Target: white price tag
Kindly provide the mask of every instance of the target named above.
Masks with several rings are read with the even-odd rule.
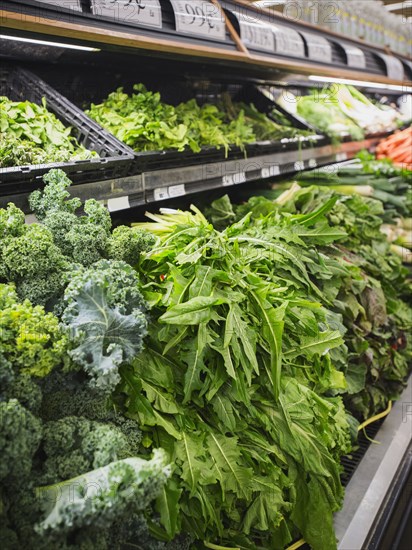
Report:
[[[366,60],[365,56],[363,52],[360,48],[350,45],[346,44],[342,44],[342,46],[345,51],[347,58],[347,63],[349,67],[358,68],[366,68]]]
[[[69,9],[71,10],[78,11],[82,11],[80,0],[35,0],[38,2],[48,4],[56,7]]]
[[[178,185],[170,186],[168,189],[169,197],[172,198],[182,196],[186,194],[185,186],[184,184],[180,184]]]
[[[246,46],[254,49],[272,52],[273,54],[275,47],[275,41],[272,29],[269,25],[265,25],[258,22],[250,22],[238,16],[239,20],[241,38],[245,45]]]
[[[222,185],[225,186],[230,186],[240,184],[246,182],[246,176],[245,172],[237,172],[239,173],[230,174],[223,176],[222,181]]]
[[[123,210],[128,209],[130,208],[129,197],[127,196],[122,196],[124,197],[119,197],[108,199],[107,206],[109,212],[114,212]]]
[[[303,39],[299,33],[293,29],[285,27],[276,26],[272,26],[272,30],[274,34],[275,40],[275,49],[276,53],[295,57],[299,57],[303,58],[305,55],[305,51]]]
[[[324,37],[309,33],[305,32],[301,32],[303,37],[306,42],[308,49],[308,57],[315,61],[329,63],[332,61],[332,51],[331,44]]]
[[[394,56],[381,53],[377,54],[382,58],[385,63],[387,71],[387,77],[398,80],[403,80],[404,76],[404,69],[402,63],[399,59],[394,57]]]
[[[317,160],[315,159],[309,159],[308,164],[309,168],[316,168],[317,166]]]
[[[261,177],[264,178],[268,178],[280,175],[280,169],[279,165],[270,165],[272,166],[262,168],[261,173]]]
[[[304,170],[305,166],[304,165],[304,161],[296,161],[294,164],[294,170],[296,171],[300,171]]]
[[[348,157],[347,158],[347,153],[343,152],[336,154],[336,161],[339,162],[346,161]]]
[[[93,15],[109,17],[113,20],[127,23],[138,24],[158,28],[162,28],[162,17],[160,0],[92,0],[91,5]]]
[[[167,186],[162,188],[156,188],[154,191],[154,199],[155,201],[159,201],[164,200],[169,198],[169,194]]]
[[[200,36],[220,41],[224,41],[226,37],[226,28],[224,19],[222,14],[218,7],[205,0],[170,0],[174,11],[176,23],[176,32],[198,37]]]

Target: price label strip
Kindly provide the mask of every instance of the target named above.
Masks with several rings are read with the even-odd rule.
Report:
[[[173,8],[176,22],[176,30],[178,33],[197,37],[203,37],[224,42],[226,38],[226,28],[224,19],[220,9],[208,1],[204,0],[192,0],[188,1],[180,0],[170,0]]]
[[[342,44],[342,46],[345,51],[347,58],[347,63],[349,67],[356,68],[366,68],[366,59],[364,53],[360,48],[350,45],[346,44]]]
[[[162,28],[162,16],[160,0],[92,0],[91,6],[93,15],[106,17],[116,21],[153,27],[158,28]]]
[[[382,58],[385,63],[387,71],[387,77],[398,80],[403,80],[404,76],[404,69],[402,63],[399,59],[394,57],[394,56],[381,53],[377,54]]]
[[[275,50],[278,54],[296,57],[305,58],[305,49],[303,39],[299,33],[293,29],[272,25],[272,32],[274,33],[275,41]]]
[[[246,175],[244,171],[240,172],[224,175],[222,179],[222,184],[224,187],[229,186],[241,184],[246,182]]]
[[[80,0],[36,0],[37,2],[47,4],[54,7],[70,9],[70,10],[77,11],[81,12],[82,10]]]
[[[262,168],[261,173],[261,177],[264,179],[277,176],[280,175],[280,166],[278,165],[271,165],[266,167]]]
[[[185,184],[179,184],[173,186],[158,188],[154,189],[154,200],[157,201],[165,200],[171,198],[175,198],[186,194]]]
[[[324,37],[320,36],[310,33],[305,32],[301,32],[303,37],[306,42],[308,50],[308,57],[315,61],[327,63],[332,63],[332,48],[330,43]]]
[[[273,53],[275,49],[275,40],[273,31],[271,27],[258,22],[252,22],[246,19],[244,16],[237,14],[240,27],[240,35],[243,43],[249,48]]]

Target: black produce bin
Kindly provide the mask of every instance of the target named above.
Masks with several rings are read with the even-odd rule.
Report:
[[[42,176],[53,168],[60,168],[64,170],[75,184],[111,179],[127,176],[130,171],[134,156],[134,152],[128,147],[87,117],[85,113],[60,94],[30,71],[17,67],[11,67],[3,66],[0,70],[0,94],[5,96],[14,101],[30,101],[41,105],[42,98],[46,98],[47,108],[53,113],[67,126],[72,128],[72,135],[86,148],[97,152],[101,158],[68,162],[0,168],[0,194],[16,193],[31,190],[42,186]]]
[[[195,98],[199,104],[217,102],[222,93],[226,92],[236,101],[253,102],[258,110],[266,114],[272,109],[278,107],[252,85],[241,83],[234,84],[215,80],[206,80],[189,77],[177,79],[173,71],[160,74],[150,67],[139,67],[138,75],[129,67],[120,65],[116,71],[92,67],[76,69],[65,67],[65,71],[56,71],[55,67],[42,66],[37,68],[43,78],[80,107],[88,109],[91,103],[99,103],[118,87],[122,87],[126,93],[132,93],[134,83],[143,82],[149,90],[158,91],[165,102],[174,105]],[[190,149],[180,152],[175,149],[159,151],[135,152],[130,176],[146,172],[206,164],[253,157],[278,152],[296,150],[323,145],[330,141],[323,136],[320,136],[303,122],[285,112],[286,117],[298,128],[307,130],[313,133],[314,137],[302,139],[295,138],[246,144],[243,148],[231,146],[226,156],[225,148],[203,147],[199,153],[194,153]]]

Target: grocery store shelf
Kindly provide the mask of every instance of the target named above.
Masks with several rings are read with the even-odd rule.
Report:
[[[411,445],[412,441],[412,375],[408,385],[377,433],[375,439],[379,444],[372,443],[353,475],[346,489],[343,509],[335,515],[335,526],[339,550],[350,550],[366,548],[372,548],[370,541],[377,526],[390,511],[388,506],[399,481],[401,487],[410,473],[412,465]]]
[[[248,158],[190,166],[185,165],[169,169],[165,168],[131,176],[84,184],[72,185],[71,192],[73,196],[77,196],[84,200],[91,198],[103,201],[111,212],[129,209],[137,206],[219,188],[226,189],[232,186],[259,181],[292,174],[297,172],[351,159],[362,149],[371,149],[377,144],[380,138],[373,138],[358,142],[348,142],[335,146],[330,144],[317,147],[311,147],[299,150],[296,146],[291,151],[284,150]],[[28,214],[28,197],[33,188],[27,189],[16,183],[16,193],[0,196],[0,208],[6,206],[8,202],[13,202]],[[292,140],[282,140],[287,142]]]
[[[107,17],[60,8],[58,12],[50,5],[34,1],[20,2],[13,1],[0,2],[0,19],[2,33],[49,40],[57,37],[71,43],[87,45],[107,50],[202,62],[219,63],[226,67],[242,69],[261,78],[280,78],[291,74],[335,77],[338,69],[340,78],[352,79],[399,86],[412,79],[412,70],[407,59],[391,53],[297,21],[276,18],[264,9],[257,16],[252,7],[237,2],[223,0],[219,1],[236,36],[226,28],[216,36],[202,32],[197,28],[178,30],[177,17],[171,2],[167,1],[156,2],[163,10],[159,28],[125,18]],[[282,40],[277,41],[276,35],[282,35]]]

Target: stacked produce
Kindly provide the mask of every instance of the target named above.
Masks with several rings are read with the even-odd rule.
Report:
[[[287,98],[280,96],[279,103],[290,112],[299,114],[310,124],[335,140],[339,140],[346,135],[350,135],[353,140],[362,140],[366,134],[371,134],[391,131],[397,128],[400,115],[394,108],[373,103],[354,87],[337,84],[320,90],[313,90],[310,95],[298,97],[288,94]]]
[[[96,152],[87,150],[84,146],[80,145],[71,134],[71,127],[66,127],[53,113],[49,112],[44,98],[41,106],[29,101],[12,101],[4,96],[0,96],[0,168],[4,168],[16,166],[67,162],[65,161],[85,160],[99,156]]]
[[[402,131],[397,132],[384,140],[378,145],[376,151],[378,160],[387,158],[391,159],[394,163],[410,170],[412,170],[412,126]]]
[[[134,92],[129,96],[120,88],[111,94],[99,105],[92,104],[87,114],[119,139],[137,151],[146,151],[176,149],[180,152],[190,148],[193,152],[200,152],[203,147],[224,148],[227,154],[231,146],[237,146],[243,149],[246,144],[264,140],[279,140],[284,137],[293,137],[297,135],[307,135],[308,133],[278,124],[256,110],[253,105],[233,104],[227,95],[219,105],[206,104],[199,106],[195,99],[180,104],[176,107],[163,102],[159,93],[148,91],[141,83],[133,87]]]
[[[296,175],[296,180],[302,186],[319,185],[328,187],[343,194],[357,194],[368,197],[372,197],[382,202],[384,209],[383,220],[388,223],[394,222],[398,218],[412,215],[411,187],[412,181],[412,171],[405,168],[396,167],[390,160],[374,160],[374,156],[364,151],[351,163],[338,166],[332,171],[327,167],[307,172]],[[288,183],[282,186],[288,189],[290,184]]]
[[[388,238],[389,242],[393,243],[391,249],[396,253],[407,263],[411,263],[411,254],[409,250],[412,246],[411,220],[412,212],[412,171],[404,167],[398,167],[390,159],[375,160],[374,156],[364,151],[358,155],[358,159],[335,170],[331,171],[326,168],[299,174],[295,178],[301,186],[310,186],[314,184],[327,187],[342,194],[372,197],[382,202],[383,210],[380,216],[385,223],[381,228]],[[277,186],[289,188],[290,184]]]
[[[55,549],[139,547],[148,550],[230,547],[251,549],[284,548],[301,534],[315,550],[336,548],[332,517],[342,502],[340,457],[350,451],[358,423],[348,410],[360,420],[385,406],[387,400],[398,396],[410,366],[411,346],[406,336],[411,327],[410,309],[402,297],[408,292],[403,267],[380,231],[383,208],[376,199],[340,195],[329,189],[294,187],[274,201],[259,196],[236,208],[226,196],[212,204],[206,218],[195,206],[191,212],[169,211],[150,216],[150,223],[112,229],[109,214],[95,200],[87,200],[79,217],[80,200],[69,198],[67,177],[60,171],[51,171],[46,178],[46,189],[33,193],[30,202],[40,224],[24,225],[24,214],[13,205],[0,212],[0,278],[1,332],[2,424],[0,447],[3,458],[0,495],[5,548]]]

